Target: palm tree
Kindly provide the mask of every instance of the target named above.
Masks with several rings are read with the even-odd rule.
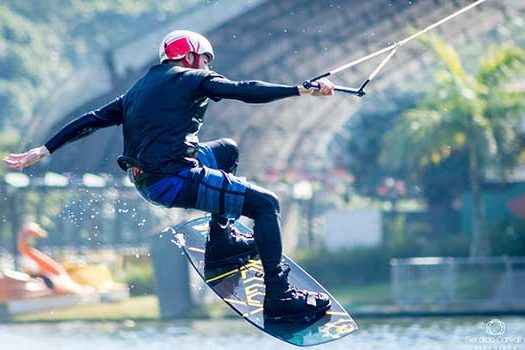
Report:
[[[503,175],[515,168],[519,154],[518,126],[525,108],[525,100],[523,92],[509,88],[517,75],[524,72],[525,52],[517,47],[506,45],[490,48],[486,54],[480,61],[477,71],[473,74],[466,71],[456,50],[438,36],[428,36],[422,40],[432,48],[440,60],[442,66],[435,74],[435,83],[417,106],[405,112],[400,121],[384,138],[382,160],[398,168],[410,169],[416,173],[433,164],[438,164],[455,152],[468,152],[469,184],[473,202],[472,218],[472,238],[470,248],[470,256],[483,256],[489,254],[489,246],[484,227],[485,216],[480,185],[482,176],[487,167],[495,167]]]

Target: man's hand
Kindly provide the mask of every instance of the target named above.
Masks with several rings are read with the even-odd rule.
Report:
[[[31,166],[50,154],[49,150],[44,146],[39,146],[41,147],[34,148],[26,152],[19,154],[10,154],[5,156],[3,160],[6,168],[11,169],[23,170],[26,167]]]
[[[300,95],[324,96],[329,96],[334,95],[334,85],[329,79],[323,78],[316,81],[316,83],[318,83],[320,87],[319,89],[315,88],[306,89],[301,85],[298,86],[299,91]]]

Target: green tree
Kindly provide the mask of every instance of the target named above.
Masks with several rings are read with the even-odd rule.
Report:
[[[470,252],[471,256],[482,256],[489,253],[489,246],[485,230],[481,188],[481,182],[485,170],[489,168],[498,170],[502,176],[514,169],[518,161],[521,146],[518,128],[525,106],[524,93],[512,88],[512,83],[518,74],[522,74],[525,61],[525,52],[517,47],[505,45],[490,48],[480,61],[476,72],[470,73],[465,69],[456,50],[436,35],[424,38],[424,42],[430,46],[440,59],[441,66],[435,74],[435,83],[416,107],[405,112],[396,126],[385,135],[382,154],[382,161],[398,169],[406,169],[418,174],[424,173],[428,168],[443,163],[454,154],[465,153],[468,162],[469,184],[473,202],[472,220],[473,224]]]
[[[23,129],[30,122],[34,111],[48,98],[53,95],[57,86],[69,76],[75,74],[75,67],[79,68],[92,62],[93,57],[136,38],[170,21],[183,10],[203,2],[199,0],[179,0],[164,2],[149,0],[117,0],[113,1],[99,0],[85,1],[79,0],[31,1],[3,0],[0,3],[0,132],[10,128]]]
[[[412,93],[399,91],[393,89],[386,92],[384,96],[374,97],[363,105],[355,116],[351,118],[347,127],[350,136],[348,140],[348,161],[349,171],[354,175],[354,186],[357,193],[364,196],[387,200],[385,196],[378,193],[378,189],[389,179],[396,178],[403,178],[403,174],[393,169],[387,164],[381,164],[379,160],[381,149],[381,140],[384,136],[395,124],[404,110],[414,107],[418,96]]]

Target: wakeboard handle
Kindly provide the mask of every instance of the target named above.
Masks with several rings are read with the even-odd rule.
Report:
[[[361,85],[362,86],[358,89],[342,86],[336,86],[335,85],[334,90],[338,92],[342,92],[352,94],[361,97],[365,95],[364,87],[368,84],[369,80],[368,79]],[[307,89],[314,88],[319,89],[320,87],[319,83],[313,82],[318,79],[320,78],[315,79],[315,78],[311,80],[307,80],[302,83],[303,87]]]

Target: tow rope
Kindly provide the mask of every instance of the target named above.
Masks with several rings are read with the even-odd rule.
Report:
[[[303,82],[303,86],[308,89],[311,88],[319,88],[320,86],[316,81],[350,68],[390,51],[389,55],[387,56],[358,88],[354,88],[342,86],[335,86],[335,91],[352,94],[362,98],[366,93],[364,89],[376,76],[394,55],[400,47],[424,34],[449,21],[478,6],[487,1],[488,0],[478,0],[473,3],[434,23],[410,36],[407,37],[402,40],[363,57],[340,66],[318,76]]]

